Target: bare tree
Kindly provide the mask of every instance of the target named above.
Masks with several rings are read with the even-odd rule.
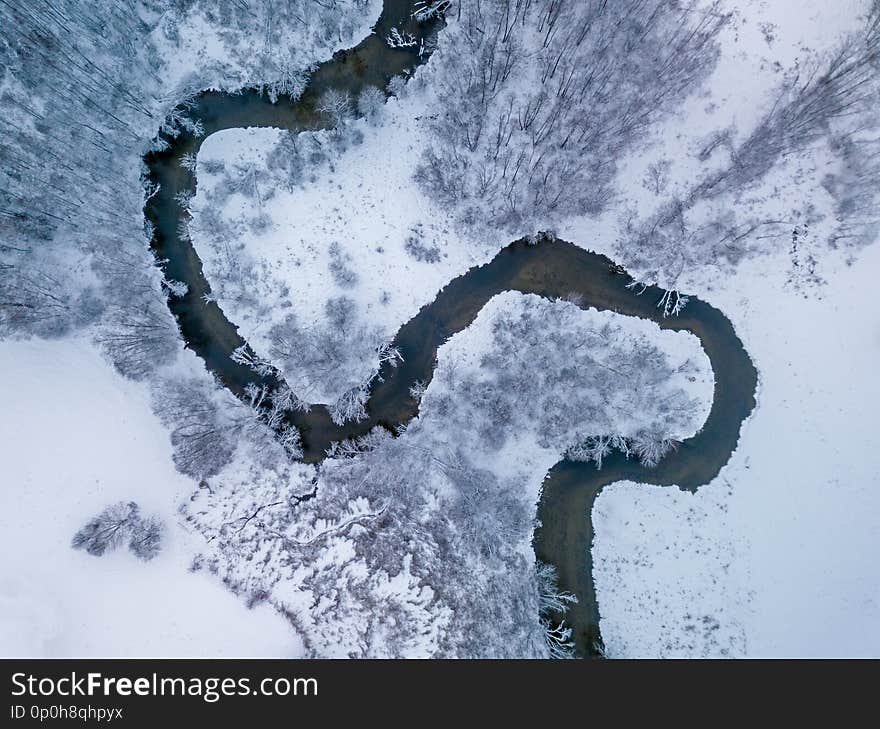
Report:
[[[115,549],[127,540],[130,551],[140,559],[147,561],[152,559],[161,551],[164,523],[156,516],[142,517],[138,505],[134,502],[118,502],[107,507],[75,534],[72,540],[73,549],[82,549],[94,556],[101,556],[109,550]]]

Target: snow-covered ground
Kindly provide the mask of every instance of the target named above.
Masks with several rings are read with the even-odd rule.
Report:
[[[178,522],[177,507],[196,485],[175,471],[167,432],[151,412],[147,387],[122,379],[91,345],[77,338],[55,341],[9,341],[0,343],[0,404],[0,461],[3,465],[0,502],[4,523],[0,538],[0,656],[297,656],[303,650],[294,630],[266,605],[250,610],[215,579],[187,572],[196,544]],[[120,500],[135,500],[146,514],[158,514],[166,521],[165,548],[152,562],[140,562],[124,548],[98,558],[70,548],[72,534],[107,505]]]
[[[782,239],[763,257],[726,274],[702,267],[684,273],[688,289],[722,310],[730,317],[760,373],[757,409],[744,427],[739,447],[717,480],[694,495],[636,484],[619,484],[603,492],[595,507],[594,573],[603,617],[602,630],[610,655],[880,655],[880,571],[872,557],[880,534],[880,457],[873,442],[873,417],[880,405],[880,389],[875,374],[880,355],[880,317],[871,286],[880,267],[880,243],[849,259],[842,253],[820,253],[816,271],[825,285],[804,284],[802,260],[798,276]],[[790,74],[830,49],[845,32],[858,28],[864,3],[744,2],[725,3],[739,12],[721,38],[721,60],[704,96],[690,100],[678,118],[656,133],[661,147],[636,156],[622,169],[632,191],[652,155],[672,157],[672,186],[687,187],[688,165],[675,150],[691,150],[710,129],[731,126],[740,137],[760,117],[784,71]],[[815,181],[821,178],[822,152],[818,149],[789,180],[784,170],[771,176],[763,192],[765,209],[781,210],[801,199],[827,213],[828,198]],[[562,233],[576,241],[595,233],[602,249],[613,250],[613,223],[581,220],[562,227]]]
[[[603,617],[602,632],[610,652],[617,655],[717,654],[722,649],[753,656],[880,656],[880,568],[875,557],[880,536],[880,452],[877,448],[875,419],[880,406],[877,366],[880,361],[880,310],[876,305],[873,282],[880,267],[880,245],[874,244],[850,266],[839,263],[817,296],[806,298],[785,287],[784,269],[770,261],[758,262],[719,284],[708,300],[729,314],[761,373],[757,408],[743,430],[740,445],[717,479],[694,495],[633,484],[618,484],[603,492],[596,505],[595,577]]]
[[[242,181],[251,169],[266,170],[266,157],[283,136],[281,130],[251,128],[229,129],[207,138],[199,153],[198,192],[192,204],[191,235],[221,308],[260,355],[268,358],[271,347],[268,330],[291,312],[306,326],[325,320],[324,306],[329,297],[347,296],[355,301],[359,318],[379,328],[388,339],[450,280],[490,258],[510,239],[500,232],[495,240],[472,241],[455,230],[449,213],[422,193],[412,179],[425,145],[425,131],[418,119],[428,113],[429,96],[419,95],[390,100],[375,126],[362,121],[355,122],[365,139],[332,162],[308,169],[302,186],[287,191],[278,177],[257,184],[257,194],[235,193],[223,199],[220,215],[232,233],[229,238],[206,234],[201,211],[218,208],[215,192],[224,178]],[[230,238],[236,249],[232,256],[239,266],[245,255],[253,261],[253,273],[242,299],[240,285],[228,279]],[[404,247],[418,225],[425,246],[439,248],[440,260],[432,263],[415,259]],[[356,274],[352,284],[339,283],[331,273],[331,244],[336,243],[344,265]],[[332,402],[354,383],[340,379],[337,391],[302,393],[311,402]],[[256,233],[249,221],[263,213],[272,223]],[[224,162],[225,175],[209,174],[205,162]],[[368,377],[372,363],[362,361],[358,380]],[[300,373],[287,373],[293,383]]]

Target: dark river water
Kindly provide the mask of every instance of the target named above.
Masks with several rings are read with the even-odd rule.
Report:
[[[533,246],[520,239],[503,248],[490,263],[474,268],[450,282],[397,333],[394,340],[404,359],[396,369],[386,367],[371,389],[366,421],[334,425],[325,406],[315,404],[308,413],[292,413],[291,420],[302,432],[306,462],[320,462],[331,443],[367,432],[377,426],[392,427],[416,416],[419,404],[409,396],[409,389],[416,381],[430,382],[439,345],[469,325],[490,298],[508,289],[553,298],[578,293],[584,306],[654,320],[664,329],[691,331],[699,338],[715,372],[714,402],[704,428],[650,470],[619,455],[606,458],[600,471],[592,465],[562,460],[546,476],[538,505],[534,547],[537,559],[555,565],[561,589],[573,592],[578,599],[565,616],[580,656],[600,655],[599,611],[592,577],[592,505],[604,486],[623,479],[658,485],[674,485],[693,491],[715,478],[737,445],[741,425],[754,406],[757,372],[729,320],[718,310],[694,297],[680,315],[664,319],[656,304],[663,292],[651,286],[639,297],[625,287],[632,277],[615,270],[611,260],[564,241],[546,240]],[[249,382],[277,385],[278,376],[259,377],[254,371],[229,359],[232,352],[245,342],[217,304],[201,298],[211,290],[193,245],[177,233],[184,212],[175,200],[176,193],[195,190],[196,177],[179,165],[182,155],[197,152],[206,137],[225,128],[267,126],[299,131],[323,128],[327,124],[315,110],[316,99],[329,87],[357,92],[367,84],[384,88],[392,77],[413,71],[428,56],[413,49],[390,49],[382,40],[393,26],[403,27],[420,39],[442,29],[440,21],[417,26],[410,18],[412,0],[387,0],[374,32],[355,48],[335,54],[332,60],[316,67],[306,92],[296,100],[283,96],[273,103],[254,89],[235,94],[211,91],[201,94],[189,114],[203,123],[204,136],[182,135],[171,140],[169,149],[145,157],[151,182],[160,183],[160,191],[145,204],[145,216],[155,227],[152,245],[167,277],[188,284],[187,295],[168,299],[185,340],[227,388],[239,395]]]

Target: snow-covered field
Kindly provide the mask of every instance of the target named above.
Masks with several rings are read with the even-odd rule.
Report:
[[[828,283],[817,296],[807,298],[787,289],[779,267],[759,262],[720,284],[708,300],[729,314],[760,372],[758,406],[744,427],[739,447],[717,479],[694,495],[635,484],[618,484],[603,492],[596,505],[595,578],[603,617],[602,632],[610,652],[617,655],[669,655],[716,654],[722,649],[753,656],[880,656],[880,567],[875,559],[880,532],[880,452],[877,448],[875,419],[880,406],[877,366],[880,361],[880,315],[872,284],[880,267],[880,245],[874,244],[852,266],[840,265],[827,275]]]
[[[174,470],[167,432],[151,411],[146,387],[120,378],[91,345],[79,339],[0,342],[0,403],[0,461],[3,465],[0,508],[5,517],[0,542],[0,656],[297,656],[302,650],[296,634],[280,616],[265,605],[250,610],[215,579],[187,572],[196,545],[177,521],[177,506],[193,491],[194,483]],[[107,505],[120,500],[135,500],[145,513],[159,514],[166,523],[165,548],[152,562],[140,562],[124,548],[97,558],[70,548],[72,534]]]
[[[229,179],[244,180],[251,169],[266,170],[266,157],[283,136],[277,129],[244,128],[225,130],[208,138],[199,152],[198,192],[192,204],[191,235],[221,308],[260,355],[267,358],[271,349],[269,330],[291,312],[306,326],[325,320],[324,306],[329,297],[347,296],[355,301],[359,318],[379,328],[388,339],[450,280],[490,258],[510,240],[501,232],[495,240],[472,241],[455,230],[448,212],[422,193],[411,180],[425,144],[425,131],[417,120],[429,112],[427,95],[418,95],[401,101],[391,98],[375,127],[363,121],[355,122],[365,138],[332,164],[321,164],[308,171],[304,184],[290,191],[276,178],[257,184],[257,194],[236,193],[222,200],[221,217],[231,231],[233,244],[244,248],[232,254],[238,266],[247,255],[255,271],[245,290],[229,275],[229,239],[206,234],[201,211],[218,209],[215,193],[223,177],[206,171],[206,162],[223,162]],[[427,246],[438,246],[441,260],[432,263],[416,260],[404,248],[417,225]],[[330,248],[335,243],[344,266],[355,273],[354,283],[339,283],[332,274]],[[337,391],[302,393],[311,402],[332,402],[353,383],[340,379]],[[262,213],[272,222],[266,229],[255,233],[249,222]],[[354,382],[369,376],[372,363],[362,362]],[[296,382],[300,373],[289,372],[289,379]]]

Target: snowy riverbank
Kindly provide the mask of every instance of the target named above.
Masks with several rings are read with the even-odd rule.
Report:
[[[53,341],[9,341],[0,343],[0,396],[4,416],[0,421],[0,460],[3,464],[0,508],[6,516],[0,547],[6,557],[0,565],[0,651],[5,656],[297,656],[303,650],[297,636],[283,618],[264,605],[249,611],[242,601],[208,576],[187,571],[199,543],[180,525],[177,510],[196,484],[175,471],[167,432],[151,411],[147,387],[121,378],[91,345],[77,338]],[[72,534],[108,504],[121,500],[136,500],[146,512],[159,514],[165,523],[165,547],[158,557],[145,564],[123,549],[98,558],[70,548]]]

